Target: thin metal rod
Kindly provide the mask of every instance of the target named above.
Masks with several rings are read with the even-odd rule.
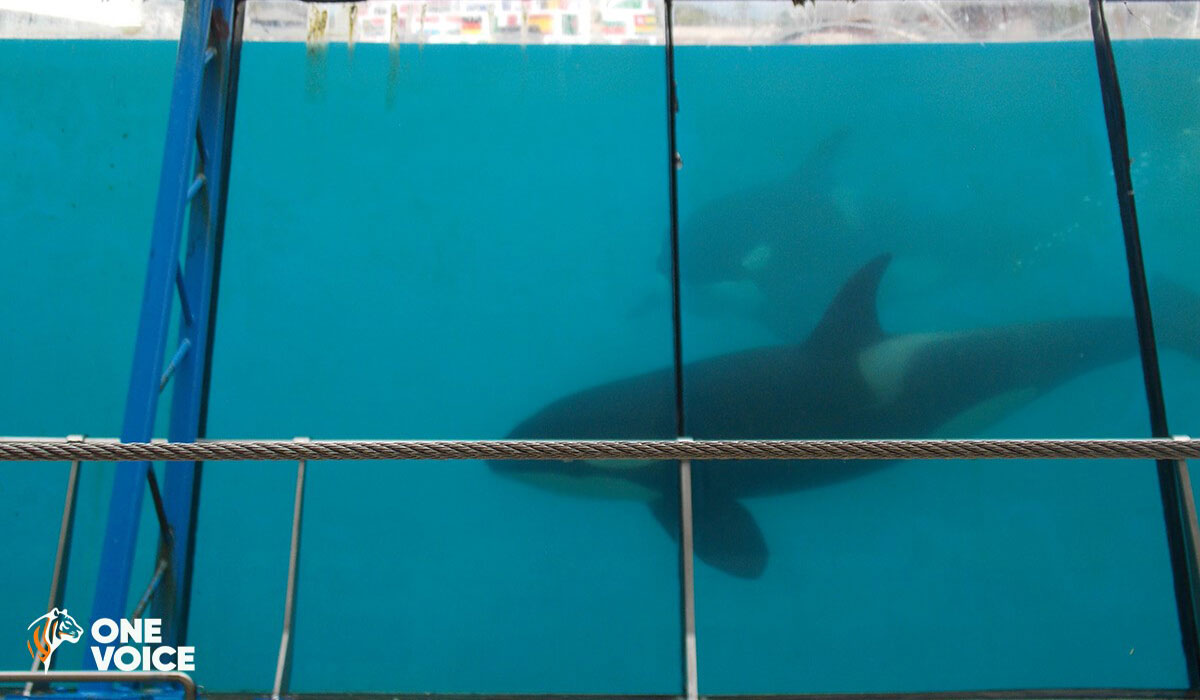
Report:
[[[130,619],[136,619],[141,618],[152,597],[157,590],[169,565],[169,558],[159,556],[154,573],[146,589],[137,604],[132,614]]]
[[[47,607],[47,611],[62,607],[69,565],[69,558],[72,539],[81,462],[76,460],[71,462],[65,496]],[[28,696],[45,684],[31,682],[26,684],[23,694]],[[71,435],[66,439],[70,442],[82,442],[87,438],[83,435]],[[35,657],[31,671],[38,671],[39,662]],[[49,670],[53,664],[53,656],[50,662],[43,670]]]
[[[680,236],[678,206],[678,172],[682,163],[678,150],[676,116],[679,110],[674,58],[673,0],[664,0],[664,24],[667,144],[668,150],[669,228],[671,264],[671,312],[676,436],[679,441],[690,442],[686,430],[681,298]],[[697,643],[695,623],[694,559],[691,464],[687,458],[679,461],[680,505],[680,560],[683,639],[683,668],[686,700],[696,700],[698,693]]]
[[[1180,500],[1180,515],[1184,532],[1184,545],[1189,564],[1189,572],[1192,584],[1189,589],[1193,611],[1200,609],[1200,597],[1197,593],[1196,583],[1200,578],[1200,572],[1198,568],[1200,560],[1200,525],[1198,525],[1196,505],[1187,461],[1180,460],[1173,463],[1178,477]]]
[[[171,539],[171,529],[166,515],[161,493],[158,484],[156,474],[152,465],[147,470],[147,480],[156,514],[160,531],[160,535],[163,540],[168,541]]]
[[[206,147],[202,130],[200,125],[197,121],[194,139],[195,143],[196,155],[198,159],[197,166],[202,170],[212,158]]]
[[[1170,436],[1136,210],[1125,115],[1115,60],[1103,7],[1103,0],[1089,0],[1092,33],[1121,221],[1149,415],[1153,437],[1164,438]],[[1190,688],[1200,688],[1200,621],[1197,617],[1197,603],[1200,598],[1200,562],[1187,544],[1186,525],[1182,519],[1180,466],[1176,461],[1161,459],[1156,463],[1182,641]]]
[[[182,266],[176,265],[175,279],[176,289],[180,302],[182,314],[186,325],[191,326],[194,322],[194,317],[192,313],[191,306],[187,294],[183,277]]]
[[[1166,438],[1170,435],[1168,426],[1150,302],[1135,203],[1125,115],[1115,61],[1104,13],[1102,0],[1090,0],[1093,35],[1115,181],[1117,197],[1128,266],[1128,272],[1150,417],[1154,437]]]
[[[293,642],[293,628],[295,616],[303,509],[307,460],[299,460],[297,470],[287,584],[283,625],[271,700],[280,700],[281,696],[287,692],[290,681],[291,661]],[[297,438],[296,442],[307,442],[308,438]]]
[[[48,604],[50,609],[62,606],[69,565],[69,558],[72,539],[81,462],[77,460],[72,462],[70,467],[57,548]]]
[[[140,618],[144,612],[152,597],[159,588],[165,576],[170,575],[170,564],[173,557],[174,545],[174,535],[166,511],[164,502],[153,465],[149,465],[147,469],[147,480],[160,531],[160,535],[155,570],[147,587],[135,608],[131,618]]]
[[[196,700],[196,684],[187,674],[180,672],[135,672],[113,671],[90,671],[86,672],[68,671],[20,672],[0,671],[0,683],[43,682],[49,683],[62,682],[103,682],[146,683],[157,682],[178,684],[183,688],[184,700]]]
[[[669,208],[669,239],[671,259],[671,307],[676,437],[687,436],[684,408],[685,404],[682,340],[680,254],[678,203],[678,172],[681,162],[677,146],[676,117],[679,107],[675,77],[673,23],[673,0],[665,0],[664,6],[665,22],[666,121],[667,126]]]
[[[1187,461],[1179,460],[1178,465],[1180,475],[1182,516],[1188,537],[1188,545],[1189,553],[1193,558],[1200,559],[1200,526],[1197,522],[1197,515],[1195,501],[1190,479]]]
[[[681,460],[679,464],[680,488],[681,536],[680,538],[684,647],[685,692],[687,700],[696,700],[698,696],[698,668],[694,581],[694,540],[691,465],[690,460]]]
[[[212,358],[215,341],[225,223],[236,118],[236,109],[240,76],[240,62],[246,9],[244,0],[234,0],[232,33],[229,54],[229,70],[227,78],[223,139],[221,145],[221,173],[213,218],[213,273],[210,289],[208,341],[205,348],[203,378],[198,415],[198,438],[204,438],[206,434],[207,418],[211,381]],[[199,475],[194,490],[199,494]]]

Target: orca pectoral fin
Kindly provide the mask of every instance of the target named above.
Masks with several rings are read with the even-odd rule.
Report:
[[[768,552],[764,536],[753,516],[745,506],[732,498],[707,498],[694,510],[694,554],[705,563],[728,574],[741,578],[750,579],[759,578],[766,567]],[[659,498],[650,503],[652,513],[674,541],[679,542],[680,522],[678,503],[675,499]]]
[[[627,318],[637,318],[644,317],[652,313],[660,310],[663,304],[663,295],[657,290],[647,290],[636,304],[629,309],[626,314]]]
[[[768,551],[765,539],[754,517],[744,505],[731,498],[708,498],[697,499],[694,513],[695,543],[695,554],[707,564],[736,577],[750,579],[758,578],[764,571],[768,558]]]
[[[661,497],[648,502],[654,517],[675,543],[680,541],[680,513],[678,500]]]
[[[1155,324],[1163,345],[1200,360],[1200,294],[1173,280],[1160,277],[1152,281],[1151,290],[1155,304]]]

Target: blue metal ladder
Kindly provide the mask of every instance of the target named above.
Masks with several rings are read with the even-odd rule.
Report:
[[[121,438],[123,442],[151,441],[161,393],[173,381],[167,440],[190,443],[204,436],[229,159],[236,97],[243,0],[188,0],[182,24],[150,251]],[[143,497],[148,485],[158,514],[160,537],[157,567],[137,612],[150,604],[151,616],[163,619],[163,643],[175,646],[186,638],[194,536],[201,469],[200,462],[168,462],[164,470],[164,487],[160,493],[155,473],[149,462],[121,462],[116,468],[91,618],[129,618],[128,597]],[[165,366],[172,313],[178,299],[178,340]],[[123,695],[142,693],[102,685],[93,691]],[[91,650],[85,653],[85,668],[97,667]]]

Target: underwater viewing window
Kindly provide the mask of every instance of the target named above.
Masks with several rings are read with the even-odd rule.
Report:
[[[0,327],[0,435],[118,435],[128,443],[137,401],[120,399],[144,375],[154,391],[139,413],[155,438],[195,428],[193,439],[650,440],[1166,438],[1200,421],[1200,252],[1192,228],[1200,216],[1200,2],[1065,0],[361,0],[0,0],[0,126],[10,167],[0,174]],[[152,597],[156,611],[179,605],[203,694],[272,693],[303,696],[333,693],[658,696],[983,693],[1085,697],[1196,692],[1200,685],[1194,578],[1176,464],[1143,460],[807,461],[489,460],[306,461],[300,490],[295,462],[208,461],[193,497],[166,499],[187,524],[186,585]],[[123,569],[131,609],[161,560],[153,499],[122,501],[123,465],[87,462],[82,469],[66,599],[81,620],[95,615]],[[44,601],[65,468],[17,461],[0,465],[0,542],[33,573],[0,582],[0,623],[17,630]],[[138,296],[148,231],[178,252],[161,281],[169,309]],[[136,537],[128,562],[108,551],[124,503]],[[25,648],[0,645],[0,668],[28,669]],[[188,274],[198,250],[209,256],[211,289]],[[85,644],[63,647],[58,669],[86,664]],[[154,471],[170,495],[183,461]]]

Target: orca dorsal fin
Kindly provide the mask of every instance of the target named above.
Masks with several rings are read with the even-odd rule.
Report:
[[[880,281],[892,258],[890,253],[877,256],[865,264],[846,281],[826,310],[821,320],[812,333],[808,342],[824,348],[835,347],[854,349],[865,347],[883,339],[884,335],[877,317],[877,294]]]
[[[835,165],[844,157],[845,144],[848,140],[851,130],[849,126],[841,126],[822,137],[804,158],[802,164],[792,172],[791,179],[802,185],[807,189],[811,187],[814,181],[828,188],[835,169]]]

